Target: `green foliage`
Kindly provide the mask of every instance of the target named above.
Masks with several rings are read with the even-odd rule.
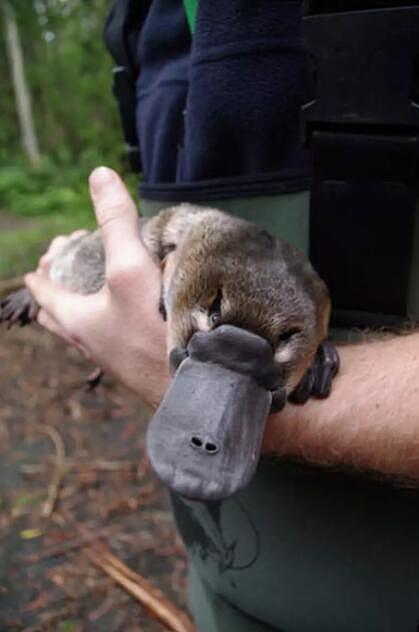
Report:
[[[60,167],[45,159],[39,169],[33,169],[21,164],[0,168],[0,228],[2,224],[2,217],[16,217],[16,223],[11,227],[0,230],[0,278],[14,277],[36,267],[39,257],[43,253],[51,239],[58,234],[67,234],[79,228],[93,229],[96,225],[88,191],[87,180],[89,171],[83,166]],[[137,183],[137,176],[132,176],[125,181],[134,196]]]
[[[77,627],[76,623],[70,620],[66,620],[61,622],[60,627],[60,632],[76,632]]]
[[[9,61],[6,54],[4,38],[0,37],[0,75],[2,79],[0,106],[0,278],[16,276],[34,267],[49,241],[57,234],[66,234],[80,227],[94,228],[95,223],[88,192],[87,177],[94,167],[105,164],[122,172],[123,140],[116,104],[112,94],[111,75],[112,61],[103,43],[102,34],[105,18],[110,6],[110,0],[8,0],[14,11],[23,50],[25,74],[28,81],[37,134],[43,159],[41,165],[35,169],[29,166],[22,149]],[[11,216],[16,217],[15,226],[1,220]],[[136,177],[131,175],[130,181],[132,193],[136,188]],[[3,28],[0,11],[0,34]]]
[[[123,143],[116,105],[112,94],[111,77],[112,61],[104,45],[102,35],[104,22],[110,4],[109,0],[13,0],[11,3],[15,12],[24,54],[25,73],[29,83],[36,126],[41,152],[59,164],[83,163],[90,168],[98,164],[104,163],[120,167]],[[5,47],[0,45],[0,71],[2,79],[2,98],[0,102],[0,165],[8,164],[22,155],[9,66]]]
[[[0,230],[0,278],[14,277],[36,267],[39,257],[45,250],[50,240],[58,234],[67,234],[78,228],[93,228],[95,224],[87,187],[87,172],[77,167],[62,168],[45,159],[39,169],[33,169],[23,164],[17,164],[6,167],[0,167],[0,228],[2,224],[2,217],[16,217],[16,221],[11,227]]]
[[[82,176],[78,168],[69,168],[62,169],[50,163],[45,161],[39,169],[30,169],[24,166],[16,165],[0,168],[0,209],[5,209],[9,212],[20,216],[31,217],[53,215],[76,215],[80,217],[88,215],[90,206],[87,191],[86,175]]]
[[[58,234],[68,234],[79,228],[91,228],[92,220],[87,218],[83,221],[79,216],[59,216],[55,215],[47,218],[38,218],[14,228],[0,231],[0,278],[13,278],[36,268],[39,258],[45,251],[50,241]]]

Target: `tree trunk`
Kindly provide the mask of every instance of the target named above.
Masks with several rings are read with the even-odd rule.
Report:
[[[15,96],[16,108],[20,126],[22,144],[29,160],[33,167],[40,163],[40,156],[39,147],[34,124],[30,95],[25,76],[23,54],[19,36],[18,28],[13,9],[8,0],[0,0],[4,16],[6,49],[9,61]]]

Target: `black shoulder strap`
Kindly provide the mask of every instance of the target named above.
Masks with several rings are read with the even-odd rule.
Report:
[[[104,37],[105,43],[116,64],[113,69],[113,90],[118,103],[125,142],[125,148],[128,155],[130,167],[135,172],[141,171],[141,161],[136,123],[135,81],[140,71],[139,61],[136,55],[137,44],[141,29],[150,6],[152,0],[114,0],[104,28]]]

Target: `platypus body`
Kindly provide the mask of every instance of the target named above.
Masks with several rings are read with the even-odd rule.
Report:
[[[189,497],[205,499],[227,497],[248,483],[256,467],[266,418],[269,411],[282,408],[287,399],[302,404],[311,396],[326,397],[338,368],[338,356],[333,347],[326,342],[331,302],[326,286],[300,251],[278,237],[273,236],[255,224],[214,209],[183,204],[167,209],[142,223],[141,234],[145,245],[162,270],[161,300],[158,309],[168,325],[167,346],[175,378],[150,427],[148,442],[150,458],[158,474],[172,489]],[[69,241],[55,256],[49,268],[50,278],[81,294],[96,293],[105,283],[105,255],[100,233],[96,231]],[[0,308],[0,320],[25,325],[36,317],[37,306],[25,289],[5,298]]]

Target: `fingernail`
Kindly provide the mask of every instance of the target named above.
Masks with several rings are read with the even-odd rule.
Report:
[[[104,166],[102,166],[92,170],[94,171],[90,174],[89,181],[90,187],[93,194],[99,194],[102,188],[112,185],[117,181],[117,177],[115,172],[109,168]]]

